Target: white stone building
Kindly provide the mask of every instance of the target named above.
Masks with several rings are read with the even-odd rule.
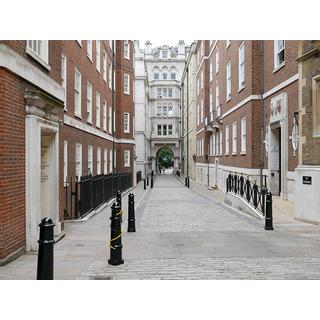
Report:
[[[151,114],[149,106],[150,97],[149,92],[149,79],[148,81],[146,66],[144,58],[144,50],[141,50],[139,41],[135,41],[135,130],[136,152],[136,172],[141,171],[141,175],[143,179],[151,172],[151,157],[150,159],[151,151]]]
[[[181,111],[180,107],[181,85],[181,77],[185,66],[187,51],[184,41],[180,40],[177,46],[171,47],[165,45],[153,48],[150,41],[146,41],[144,52],[144,58],[150,90],[149,93],[150,96],[149,105],[151,124],[151,169],[156,172],[158,168],[157,163],[158,151],[165,147],[170,149],[174,156],[174,170],[179,169],[181,163],[180,158]]]

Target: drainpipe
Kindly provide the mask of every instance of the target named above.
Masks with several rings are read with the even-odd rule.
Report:
[[[114,124],[115,118],[114,120],[115,108],[115,97],[114,84],[115,78],[114,74],[115,72],[115,56],[114,52],[115,46],[115,40],[112,40],[112,176],[114,175],[115,167],[114,159],[115,157],[115,139]]]
[[[262,39],[260,42],[260,48],[259,65],[260,77],[259,81],[260,85],[259,84],[260,94],[260,157],[259,161],[260,175],[260,187],[264,186],[263,185],[263,180],[264,158],[264,142],[265,132],[264,115],[265,117],[264,110],[264,103],[263,99],[264,89],[264,42]]]
[[[189,182],[189,73],[188,66],[186,70],[187,80],[187,109],[186,107],[187,113],[187,133],[186,137],[187,139],[187,171],[186,176],[187,174],[188,184]]]

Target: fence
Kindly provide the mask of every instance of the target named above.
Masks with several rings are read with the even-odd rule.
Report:
[[[116,196],[117,191],[122,192],[132,187],[132,180],[131,173],[114,173],[114,174],[91,176],[93,175],[83,176],[79,179],[71,179],[65,182],[65,198],[64,219],[66,220],[83,218],[85,216],[91,211],[96,209],[104,203],[107,202]]]
[[[253,206],[253,207],[261,212],[263,216],[265,216],[266,208],[266,196],[268,192],[266,181],[266,176],[264,176],[262,188],[257,185],[256,181],[251,181],[248,176],[246,179],[244,176],[230,173],[226,180],[226,188],[227,192],[231,192],[239,196],[245,200]]]
[[[137,171],[136,176],[136,180],[138,184],[142,179],[142,171]]]

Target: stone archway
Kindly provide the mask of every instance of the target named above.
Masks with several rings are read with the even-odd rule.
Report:
[[[170,147],[164,146],[158,149],[156,153],[156,172],[161,174],[160,169],[174,168],[174,158],[175,160],[174,152]]]

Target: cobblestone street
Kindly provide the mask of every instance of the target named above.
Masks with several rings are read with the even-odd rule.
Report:
[[[55,245],[55,279],[320,279],[319,227],[297,221],[274,218],[274,231],[265,231],[263,222],[223,205],[222,201],[223,193],[210,191],[203,187],[192,185],[190,189],[185,188],[178,178],[170,174],[156,176],[153,189],[144,190],[142,181],[134,190],[136,205],[136,233],[127,233],[127,195],[123,196],[124,212],[122,229],[123,233],[122,239],[124,264],[116,267],[108,264],[109,249],[106,245],[110,238],[110,207],[106,208],[85,222],[72,222],[65,225],[66,236]],[[37,256],[34,252],[22,256],[9,264],[0,268],[0,279],[35,279],[36,274]]]
[[[275,219],[274,231],[265,231],[262,222],[226,207],[221,203],[203,193],[185,188],[175,176],[169,175],[161,175],[156,178],[153,189],[148,189],[143,200],[136,208],[137,232],[129,234],[124,232],[123,243],[123,257],[126,263],[116,267],[108,265],[105,251],[90,265],[89,269],[81,274],[80,278],[85,279],[320,279],[320,260],[318,227],[302,223],[282,224]]]

